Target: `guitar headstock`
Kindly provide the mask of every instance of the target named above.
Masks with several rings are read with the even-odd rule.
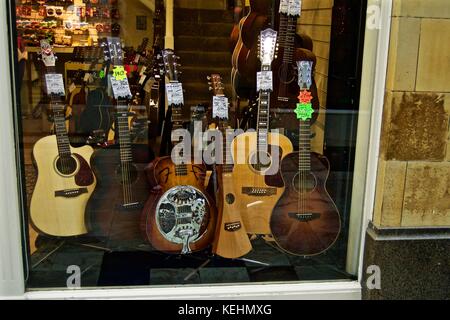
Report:
[[[301,15],[302,5],[302,0],[280,0],[280,5],[279,12],[290,16],[298,17]]]
[[[223,96],[224,94],[224,86],[222,81],[222,77],[218,74],[212,74],[212,75],[207,77],[210,91],[212,91],[214,96]]]
[[[168,77],[169,81],[173,82],[177,82],[179,77],[181,73],[178,69],[181,65],[177,62],[179,61],[179,57],[175,55],[173,50],[170,49],[166,49],[162,51],[162,56],[164,64],[164,68],[166,76]]]
[[[105,62],[115,65],[119,66],[123,65],[123,59],[124,61],[121,39],[118,37],[107,37],[107,38],[101,41],[100,44],[103,49],[104,58]]]
[[[56,66],[56,62],[57,58],[54,54],[53,49],[48,40],[41,40],[40,43],[40,50],[39,54],[44,64],[47,68]]]
[[[312,85],[312,76],[313,62],[311,61],[297,61],[298,75],[298,84],[301,90],[305,89],[309,91]]]
[[[259,37],[258,47],[259,45],[258,56],[262,65],[271,65],[272,61],[276,58],[276,54],[278,49],[277,36],[277,32],[274,30],[269,28],[262,31]]]

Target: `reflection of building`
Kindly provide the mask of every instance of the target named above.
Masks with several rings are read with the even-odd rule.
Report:
[[[316,79],[323,111],[316,126],[313,148],[320,152],[324,149],[334,166],[330,179],[330,191],[336,198],[343,217],[345,240],[339,243],[339,273],[333,276],[344,281],[301,284],[297,281],[278,284],[240,286],[240,292],[229,286],[217,286],[204,290],[200,287],[190,290],[174,288],[161,290],[149,288],[139,293],[133,289],[93,291],[90,296],[131,296],[135,295],[165,298],[176,294],[181,298],[195,291],[204,298],[227,294],[254,297],[256,290],[268,295],[282,293],[294,298],[364,298],[368,299],[419,298],[448,299],[450,253],[450,173],[449,90],[450,86],[448,54],[450,50],[447,39],[450,29],[449,3],[437,0],[369,0],[368,21],[379,19],[365,29],[364,50],[358,35],[348,36],[349,23],[357,13],[343,0],[326,1],[304,0],[302,17],[297,30],[311,35],[314,41],[314,52],[318,59]],[[168,46],[175,45],[186,65],[184,75],[187,100],[194,104],[207,102],[210,96],[205,87],[205,76],[218,69],[229,75],[228,29],[233,23],[231,14],[218,21],[201,21],[221,16],[216,10],[227,10],[227,1],[175,1],[175,13],[166,20],[173,22],[175,33],[168,27]],[[0,160],[3,178],[0,188],[0,271],[7,281],[0,281],[0,295],[23,296],[25,283],[22,271],[21,238],[27,231],[21,225],[19,203],[21,187],[16,189],[18,175],[16,158],[13,120],[16,116],[10,84],[7,15],[5,4],[0,3],[0,20],[3,24],[0,35],[2,60],[0,93],[8,107],[0,121],[0,148],[6,150]],[[145,16],[150,27],[155,1],[128,1],[120,1],[121,34],[127,46],[137,47],[145,36],[151,38],[153,30],[136,30],[136,16]],[[42,135],[44,130],[40,120],[32,126],[28,120],[21,123],[25,132],[25,164],[31,166],[30,150],[38,132]],[[302,265],[299,274],[316,281],[317,271],[309,266]],[[188,6],[203,9],[206,2],[216,13],[189,11]],[[80,20],[76,14],[69,18],[73,28]],[[31,87],[31,94],[40,94],[40,87]],[[85,296],[85,292],[81,290],[69,296]],[[351,275],[358,280],[344,279],[342,274]],[[27,297],[39,297],[45,293],[35,292]],[[293,260],[282,256],[283,262]],[[61,291],[61,298],[69,295]]]

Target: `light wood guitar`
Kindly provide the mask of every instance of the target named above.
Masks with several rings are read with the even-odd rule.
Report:
[[[222,157],[220,163],[215,166],[217,179],[218,190],[216,199],[218,211],[218,220],[213,248],[213,252],[218,255],[225,258],[234,259],[239,258],[247,254],[253,249],[244,224],[242,221],[240,204],[236,200],[236,196],[239,192],[234,183],[236,177],[233,173],[233,166],[232,162],[231,149],[227,143],[227,132],[229,121],[228,99],[224,95],[222,81],[220,75],[214,74],[211,77],[211,87],[214,93],[213,104],[213,117],[216,121],[223,137],[222,146]]]
[[[244,224],[248,233],[253,234],[270,235],[270,219],[271,213],[278,200],[284,191],[284,185],[279,172],[279,167],[282,159],[294,150],[292,144],[288,138],[281,134],[269,132],[270,126],[269,119],[270,97],[272,86],[271,64],[275,56],[277,33],[271,29],[261,31],[260,42],[260,58],[262,65],[262,71],[259,75],[259,106],[256,132],[248,132],[237,137],[233,140],[232,147],[234,167],[233,174],[235,178],[233,183],[239,191],[236,202],[241,204],[240,210]]]
[[[93,149],[89,146],[74,148],[70,145],[65,122],[64,90],[60,90],[61,86],[55,85],[56,81],[46,81],[47,92],[51,98],[51,108],[53,112],[55,135],[46,137],[38,141],[33,148],[33,157],[38,173],[38,179],[31,199],[30,214],[32,225],[40,233],[52,236],[62,237],[79,236],[87,233],[85,222],[85,211],[86,205],[96,185],[96,180],[89,164]],[[46,77],[59,77],[55,72],[56,59],[51,47],[47,41],[41,41],[41,48],[42,59],[47,69]],[[55,87],[60,89],[55,92]]]

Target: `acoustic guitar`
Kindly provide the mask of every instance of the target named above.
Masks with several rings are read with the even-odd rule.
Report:
[[[113,87],[114,98],[116,102],[115,123],[115,141],[104,148],[96,150],[91,161],[92,167],[98,179],[98,184],[87,206],[86,215],[91,234],[107,241],[141,239],[139,219],[143,206],[150,192],[144,169],[149,162],[154,158],[147,145],[139,144],[132,144],[130,134],[129,119],[130,115],[128,101],[131,97],[127,91],[128,83],[126,76],[119,81],[123,91],[117,93]],[[104,46],[105,60],[110,61],[116,71],[123,66],[123,52],[120,38],[109,37]],[[114,74],[109,74],[110,80],[118,82]]]
[[[271,106],[273,110],[280,109],[295,109],[299,88],[296,80],[298,75],[296,61],[309,61],[313,62],[313,72],[316,65],[316,57],[312,51],[310,38],[304,35],[300,36],[296,33],[298,19],[301,14],[301,0],[281,0],[279,10],[279,40],[280,48],[278,58],[273,62],[274,80],[274,89]],[[311,123],[314,123],[319,113],[320,104],[319,103],[317,88],[313,77],[313,82],[310,90],[313,96],[312,104],[315,111]]]
[[[235,188],[240,192],[236,195],[236,202],[241,205],[240,210],[244,224],[249,234],[270,235],[270,216],[273,209],[284,190],[283,182],[279,173],[280,160],[293,151],[293,146],[288,138],[279,133],[269,132],[270,126],[270,97],[273,86],[271,64],[275,56],[277,37],[277,32],[271,29],[261,31],[260,40],[260,58],[263,70],[258,74],[259,94],[257,127],[256,132],[248,132],[238,136],[233,140],[232,147],[234,167],[233,175]]]
[[[302,90],[299,97],[300,102],[295,110],[299,123],[300,150],[285,157],[282,162],[281,169],[283,178],[286,188],[271,216],[270,226],[273,237],[280,248],[294,255],[305,256],[317,255],[324,252],[334,244],[340,232],[340,216],[337,208],[326,189],[326,184],[330,169],[330,164],[326,157],[315,153],[311,153],[311,134],[310,125],[314,110],[311,103],[312,95],[309,90],[312,84],[312,61],[298,61],[299,85]]]
[[[62,75],[55,73],[56,58],[48,41],[41,40],[41,57],[46,69],[45,79],[47,93],[50,98],[54,124],[55,134],[41,139],[34,145],[33,152],[34,163],[38,172],[37,182],[32,196],[30,208],[30,216],[32,224],[38,232],[51,236],[64,237],[79,236],[87,233],[85,221],[85,211],[86,205],[96,185],[96,179],[89,164],[93,149],[88,146],[73,148],[70,144],[65,121],[64,86]]]
[[[215,165],[218,189],[217,197],[218,219],[213,250],[214,253],[224,258],[235,259],[243,256],[249,253],[253,249],[244,224],[242,221],[240,204],[236,200],[236,195],[239,191],[235,186],[235,177],[233,173],[233,169],[231,149],[227,142],[227,130],[229,125],[228,100],[224,94],[224,88],[221,77],[218,73],[210,76],[211,86],[214,94],[213,103],[213,116],[223,137],[222,144],[222,151],[221,164]]]
[[[193,164],[191,160],[184,157],[184,150],[179,147],[185,138],[176,139],[176,133],[183,128],[182,108],[184,103],[182,84],[178,81],[178,60],[173,51],[168,49],[163,51],[163,57],[166,75],[170,82],[166,84],[166,93],[172,120],[172,141],[174,145],[171,157],[158,158],[146,169],[150,184],[154,189],[147,202],[142,213],[141,228],[145,237],[157,250],[174,254],[186,254],[205,249],[213,242],[216,220],[216,213],[214,201],[207,193],[205,185],[206,167],[202,164]],[[183,134],[189,134],[186,129]]]

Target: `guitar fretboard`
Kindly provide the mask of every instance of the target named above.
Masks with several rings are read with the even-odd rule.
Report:
[[[300,120],[299,129],[299,171],[307,172],[311,172],[311,135],[310,120],[305,120],[307,121]]]
[[[297,17],[293,16],[288,16],[284,14],[281,14],[280,23],[280,46],[284,49],[283,58],[283,62],[289,64],[293,62],[294,49],[295,39],[297,24]]]
[[[258,153],[267,153],[268,149],[268,132],[270,128],[269,122],[270,120],[270,90],[261,90],[259,94],[259,103],[257,125],[257,143]],[[271,66],[269,65],[262,66],[262,71],[271,71]]]
[[[180,105],[173,105],[171,106],[172,110],[172,130],[183,129],[183,125],[182,106]],[[173,159],[176,164],[175,167],[175,172],[176,176],[186,176],[187,174],[187,164],[182,161],[183,159],[184,154],[182,153],[178,153],[180,154],[175,153],[174,155],[174,159]],[[175,144],[182,141],[174,141],[174,145]]]

